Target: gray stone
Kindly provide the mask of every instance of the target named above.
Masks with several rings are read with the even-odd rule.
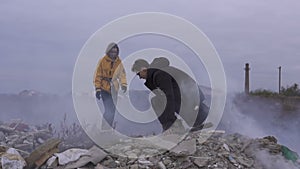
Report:
[[[132,164],[134,165],[130,166],[130,169],[139,169],[139,165],[137,164]]]
[[[81,157],[76,161],[72,163],[67,164],[66,167],[69,168],[78,168],[83,166],[90,162],[94,164],[95,165],[97,164],[107,156],[107,155],[104,151],[99,148],[95,146],[93,146],[93,147],[89,149],[87,153],[85,153],[85,155]],[[115,161],[111,160],[108,164],[109,167],[114,166],[111,168],[116,168],[118,165]]]
[[[0,133],[0,142],[5,141],[5,135],[1,130]]]
[[[196,166],[200,167],[204,167],[208,165],[208,163],[211,159],[211,157],[197,157],[196,159],[195,157],[193,161]]]
[[[182,155],[184,156],[191,155],[195,153],[197,149],[196,146],[196,139],[193,139],[185,141],[182,142],[174,148],[170,150],[172,152],[180,156]]]
[[[161,169],[166,169],[166,166],[162,163],[164,162],[159,161],[161,162],[158,162],[158,167]]]
[[[239,163],[247,167],[249,167],[253,166],[254,162],[252,159],[247,159],[242,157],[238,157],[237,160]]]
[[[143,159],[139,159],[138,162],[140,164],[147,166],[153,166],[153,163],[147,160]]]
[[[165,159],[164,158],[163,163],[167,166],[173,162],[169,159]]]

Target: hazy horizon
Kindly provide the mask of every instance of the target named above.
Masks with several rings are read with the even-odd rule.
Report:
[[[34,0],[24,2],[18,1],[2,1],[0,7],[1,36],[0,43],[0,93],[17,93],[25,89],[32,89],[47,93],[65,93],[71,91],[73,69],[78,55],[84,44],[93,33],[109,22],[122,16],[138,12],[163,12],[179,16],[191,22],[204,32],[214,45],[223,63],[227,80],[228,91],[243,91],[244,85],[244,64],[249,62],[251,68],[250,75],[251,79],[250,90],[262,88],[278,91],[278,67],[282,65],[282,86],[292,85],[294,83],[300,84],[299,74],[300,70],[300,50],[298,46],[300,42],[300,22],[296,22],[300,19],[299,1],[293,0],[282,1],[276,0],[259,1],[253,0],[240,1],[236,0],[222,1],[195,0],[187,2],[177,0],[157,1],[141,1],[137,0],[116,2],[103,0],[86,2],[77,0],[71,1],[58,1],[58,0],[43,2]],[[121,58],[125,58],[136,49],[147,47],[160,47],[185,57],[190,57],[189,53],[184,51],[181,46],[167,40],[157,43],[157,39],[145,37],[120,43]],[[209,85],[208,79],[203,77],[202,71],[198,71],[197,65],[191,65],[199,75],[201,85]],[[149,41],[141,43],[140,39],[144,39]],[[103,55],[104,51],[99,54],[99,60]]]

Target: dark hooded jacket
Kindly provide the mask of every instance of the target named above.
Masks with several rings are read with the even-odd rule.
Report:
[[[189,126],[193,126],[194,123],[197,116],[200,105],[200,103],[204,100],[204,96],[199,87],[196,81],[192,78],[186,73],[174,67],[170,66],[169,59],[162,57],[158,58],[155,58],[149,67],[148,71],[148,75],[145,84],[151,91],[156,90],[154,89],[159,88],[166,94],[167,100],[167,104],[164,113],[168,114],[169,118],[173,119],[173,116],[169,114],[176,112],[186,121]]]
[[[154,105],[154,109],[158,109],[164,106],[163,102],[163,98],[165,95],[167,101],[164,109],[162,113],[158,118],[162,124],[169,122],[174,122],[176,119],[175,112],[178,112],[180,107],[180,99],[181,99],[178,85],[171,75],[166,72],[159,69],[153,68],[149,68],[147,72],[147,80],[146,78],[145,86],[155,93],[155,97],[152,101],[157,103]]]

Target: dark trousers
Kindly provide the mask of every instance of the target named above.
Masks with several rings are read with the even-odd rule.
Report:
[[[117,98],[116,100],[117,93],[116,93],[113,95],[110,93],[106,91],[102,90],[101,93],[101,97],[103,101],[104,108],[104,112],[103,117],[106,121],[111,127],[115,127],[113,125],[116,109],[116,104]],[[115,104],[114,102],[115,100]]]
[[[203,103],[200,103],[200,107],[198,112],[196,120],[193,126],[193,127],[197,127],[202,125],[206,118],[207,118],[209,110],[209,107]]]
[[[151,100],[152,107],[157,115],[158,115],[158,119],[160,122],[163,128],[163,130],[166,130],[171,127],[174,122],[176,121],[177,117],[175,116],[175,112],[165,112],[164,111],[164,105],[166,105],[165,100],[158,96],[154,96]],[[200,104],[199,110],[198,110],[196,119],[194,122],[194,124],[187,124],[192,126],[189,127],[197,127],[201,126],[207,117],[208,116],[209,108],[208,106],[207,106],[202,102]],[[176,113],[179,113],[179,110],[176,110]],[[181,117],[186,121],[182,115]],[[162,112],[164,112],[165,113],[159,114]],[[200,100],[202,101],[203,98]]]
[[[162,97],[158,96],[154,96],[151,100],[152,107],[156,114],[157,114],[159,122],[160,122],[164,131],[171,127],[174,122],[176,121],[177,117],[175,116],[175,112],[164,112],[164,109],[166,104],[166,100]]]

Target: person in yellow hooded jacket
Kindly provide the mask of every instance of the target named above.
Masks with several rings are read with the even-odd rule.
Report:
[[[94,84],[96,92],[96,97],[99,101],[102,97],[104,108],[104,112],[103,116],[104,118],[110,126],[115,127],[113,124],[116,108],[115,106],[117,102],[117,97],[120,86],[124,93],[126,92],[127,88],[126,74],[123,65],[119,56],[119,46],[115,43],[110,43],[106,50],[106,55],[99,61],[95,72],[94,79]]]

